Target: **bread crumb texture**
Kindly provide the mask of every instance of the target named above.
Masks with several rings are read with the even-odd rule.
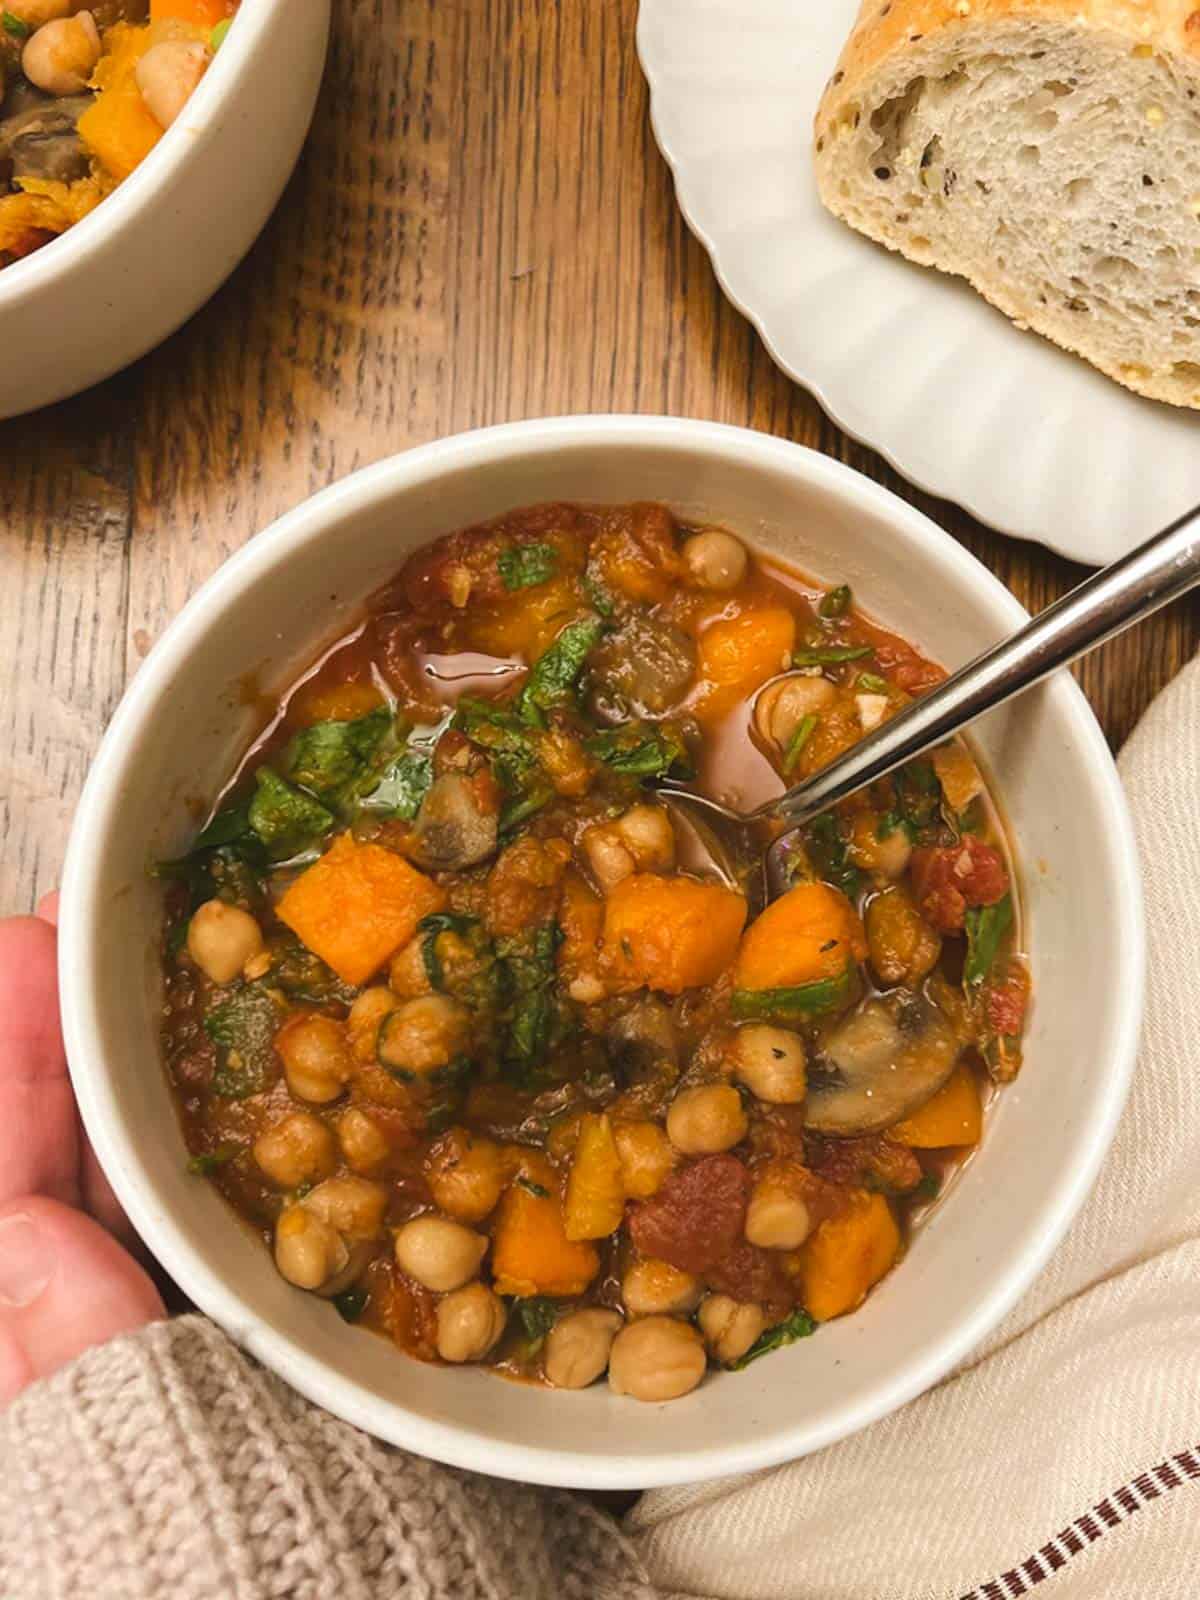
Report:
[[[867,0],[818,109],[815,132],[816,178],[824,205],[852,228],[920,263],[963,277],[1020,326],[1036,330],[1141,395],[1200,410],[1200,5],[1187,0],[946,0]]]

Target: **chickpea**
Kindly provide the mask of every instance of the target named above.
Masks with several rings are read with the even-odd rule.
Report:
[[[709,529],[694,535],[685,541],[682,550],[683,562],[689,577],[699,587],[721,592],[733,589],[743,580],[748,564],[748,555],[745,547],[738,538],[720,529]]]
[[[415,998],[433,992],[425,961],[424,950],[426,935],[422,934],[412,940],[393,957],[389,969],[389,987],[394,994],[404,999]]]
[[[689,1313],[699,1304],[702,1292],[699,1281],[691,1274],[658,1259],[648,1259],[636,1263],[627,1270],[622,1281],[622,1297],[627,1315],[633,1317],[662,1314]]]
[[[47,22],[30,37],[22,54],[22,70],[30,82],[47,93],[59,97],[80,93],[86,88],[101,55],[100,35],[91,11],[86,11]]]
[[[602,893],[609,894],[620,882],[636,873],[636,864],[633,854],[612,825],[596,824],[587,829],[582,836],[580,845],[589,870]]]
[[[462,1128],[448,1130],[432,1148],[426,1162],[426,1176],[433,1199],[439,1209],[458,1222],[472,1223],[482,1221],[498,1204],[506,1178],[502,1153],[499,1146],[489,1139],[477,1137]]]
[[[37,31],[49,22],[70,16],[78,0],[7,0],[4,9],[12,17],[32,31]]]
[[[626,1326],[615,1337],[609,1355],[609,1384],[614,1393],[649,1402],[663,1402],[686,1395],[700,1383],[706,1368],[704,1344],[698,1331],[688,1323],[665,1316],[650,1316]]]
[[[316,1185],[305,1197],[301,1204],[350,1240],[367,1240],[378,1236],[387,1204],[387,1191],[380,1185],[356,1176],[330,1178]]]
[[[391,1156],[391,1145],[381,1127],[368,1113],[357,1107],[350,1107],[340,1116],[337,1127],[337,1139],[347,1165],[356,1173],[369,1174],[381,1168]]]
[[[253,1144],[255,1162],[271,1182],[283,1189],[294,1188],[305,1182],[314,1183],[331,1176],[336,1166],[336,1152],[333,1136],[323,1122],[311,1113],[301,1111],[288,1114],[262,1133]]]
[[[809,715],[819,715],[830,707],[837,697],[837,690],[831,682],[823,677],[799,674],[787,676],[768,684],[757,697],[754,710],[755,728],[764,741],[785,750],[800,724]]]
[[[447,1066],[457,1056],[464,1052],[469,1042],[470,1018],[465,1008],[456,1001],[441,995],[433,994],[405,1001],[385,1019],[380,1029],[377,1051],[379,1061],[386,1067],[416,1076],[427,1076]]]
[[[337,1230],[303,1204],[297,1204],[284,1211],[275,1226],[275,1262],[280,1273],[289,1283],[311,1291],[319,1290],[343,1271],[350,1259],[349,1247]]]
[[[189,920],[186,944],[189,956],[211,981],[220,985],[228,984],[243,971],[244,966],[264,950],[263,933],[254,917],[239,908],[213,898],[200,906]]]
[[[448,1294],[438,1303],[436,1311],[436,1347],[443,1360],[456,1363],[480,1361],[496,1345],[506,1327],[507,1313],[503,1302],[493,1291],[481,1283],[475,1282]]]
[[[907,869],[913,846],[904,827],[894,827],[880,837],[881,815],[873,810],[867,809],[857,812],[850,825],[847,852],[854,865],[868,871],[877,872],[891,880],[899,879]]]
[[[798,1248],[806,1239],[812,1228],[812,1218],[805,1202],[787,1186],[767,1176],[759,1180],[751,1194],[746,1214],[744,1233],[749,1243],[765,1249],[789,1250]]]
[[[897,884],[872,899],[867,908],[865,923],[870,964],[882,983],[891,985],[900,983],[913,988],[934,968],[940,956],[942,943],[939,935],[923,917],[905,887]]]
[[[730,1052],[735,1074],[759,1100],[769,1104],[788,1105],[802,1103],[806,1094],[806,1051],[802,1038],[791,1030],[766,1024],[750,1024],[737,1029]]]
[[[355,1060],[364,1063],[374,1062],[377,1058],[378,1035],[384,1018],[397,1009],[400,1003],[390,989],[378,985],[362,991],[353,1002],[346,1021],[346,1029],[352,1054]]]
[[[153,118],[165,129],[170,127],[178,117],[203,76],[212,58],[210,49],[200,41],[166,40],[152,46],[137,63],[135,77],[143,102]]]
[[[664,1131],[654,1122],[615,1123],[613,1132],[621,1167],[622,1183],[628,1198],[648,1199],[659,1191],[676,1164],[676,1153]]]
[[[722,1152],[739,1143],[747,1131],[747,1118],[737,1091],[729,1084],[714,1084],[685,1089],[676,1094],[667,1115],[666,1130],[671,1143],[680,1152],[687,1155],[700,1155]]]
[[[289,1092],[295,1098],[315,1104],[323,1104],[336,1100],[355,1070],[343,1026],[333,1018],[317,1013],[303,1014],[284,1025],[276,1037],[275,1046],[283,1061]]]
[[[638,871],[668,871],[674,866],[676,857],[676,839],[668,814],[663,807],[640,803],[632,807],[619,818],[614,825],[622,843],[632,856]]]
[[[752,1302],[741,1303],[724,1294],[708,1294],[700,1306],[697,1320],[710,1352],[716,1360],[728,1365],[743,1357],[765,1329],[766,1318],[761,1306]]]
[[[614,1339],[622,1326],[622,1317],[615,1311],[598,1308],[587,1308],[569,1314],[555,1323],[546,1337],[544,1361],[545,1378],[555,1387],[565,1389],[581,1389],[590,1385],[605,1371]]]
[[[416,1218],[403,1226],[395,1237],[395,1256],[400,1267],[425,1287],[436,1292],[447,1292],[460,1288],[475,1276],[488,1246],[487,1238],[457,1223],[444,1218],[429,1215]]]

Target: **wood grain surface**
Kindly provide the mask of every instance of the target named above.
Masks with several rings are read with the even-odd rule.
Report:
[[[79,399],[0,427],[0,912],[24,909],[56,882],[72,811],[92,753],[129,676],[186,597],[228,554],[297,500],[362,464],[453,430],[514,418],[586,410],[664,412],[736,422],[803,442],[843,459],[921,505],[1036,610],[1079,579],[1082,570],[1035,547],[989,533],[959,510],[914,492],[869,451],[844,438],[808,395],[775,370],[749,326],[720,296],[703,250],[688,236],[651,134],[634,44],[635,0],[340,0],[324,90],[304,158],[264,236],[227,285],[177,336],[133,369]],[[1114,747],[1196,647],[1200,609],[1185,601],[1087,661],[1080,677]]]

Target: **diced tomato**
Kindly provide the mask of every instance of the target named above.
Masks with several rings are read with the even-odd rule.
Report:
[[[926,847],[915,850],[912,857],[913,884],[918,907],[929,922],[941,932],[954,932],[963,929],[967,908],[996,904],[1009,890],[1009,876],[1000,851],[968,834],[957,845],[946,847]]]
[[[913,695],[918,694],[942,681],[946,675],[944,669],[924,659],[902,641],[885,636],[875,647],[875,658],[879,671],[898,687]]]
[[[740,1238],[723,1257],[706,1269],[704,1274],[707,1285],[711,1290],[728,1295],[737,1301],[758,1303],[777,1316],[785,1314],[796,1298],[795,1291],[784,1270],[779,1252],[756,1247]]]
[[[825,1139],[815,1136],[809,1140],[808,1159],[813,1172],[829,1183],[844,1187],[882,1187],[888,1193],[906,1193],[920,1182],[922,1170],[918,1160],[909,1149],[891,1142],[883,1133],[853,1138]]]
[[[684,1271],[700,1274],[728,1255],[742,1235],[751,1180],[745,1165],[732,1155],[720,1154],[702,1158],[669,1177],[658,1194],[629,1208],[629,1231],[634,1244],[643,1255],[660,1259]]]
[[[1001,979],[988,987],[984,1000],[984,1012],[989,1029],[1002,1036],[1017,1036],[1022,1032],[1030,991],[1029,975],[1023,966],[1014,963]]]

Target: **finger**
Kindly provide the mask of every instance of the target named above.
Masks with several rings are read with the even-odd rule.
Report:
[[[100,1225],[81,1213],[41,1196],[28,1196],[0,1208],[0,1406],[29,1383],[47,1377],[91,1347],[164,1316],[162,1301],[147,1275]]]
[[[57,927],[59,916],[59,891],[55,890],[48,893],[39,901],[36,913],[37,917]]]
[[[0,920],[0,1204],[19,1194],[45,1193],[68,1204],[78,1202],[79,1136],[77,1116],[67,1071],[59,1018],[55,929],[42,919],[28,917]]]

